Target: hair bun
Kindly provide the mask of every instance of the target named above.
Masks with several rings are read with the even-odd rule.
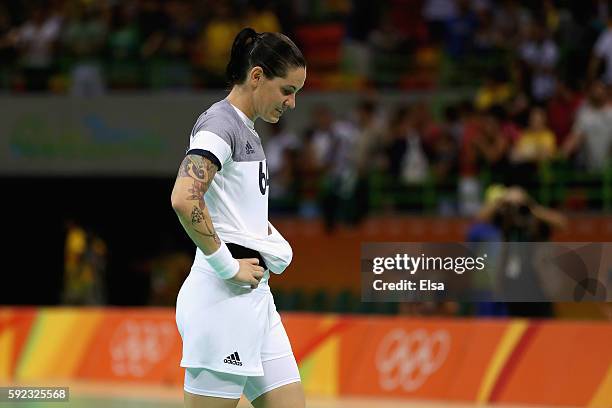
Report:
[[[289,67],[305,67],[305,60],[301,52],[289,38],[280,33],[257,33],[251,26],[241,30],[236,36],[232,45],[230,60],[226,68],[226,75],[230,85],[241,84],[246,78],[249,69],[253,66],[258,66],[262,68],[264,74],[267,78],[284,77]]]
[[[248,27],[241,30],[236,36],[232,45],[230,60],[226,70],[226,74],[230,81],[235,81],[241,76],[240,69],[241,64],[249,54],[248,48],[256,41],[259,36],[257,32],[252,27]]]

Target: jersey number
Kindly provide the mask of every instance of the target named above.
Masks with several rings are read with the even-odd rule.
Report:
[[[268,170],[267,165],[266,163],[265,174],[264,171],[263,166],[264,166],[263,162],[259,162],[259,188],[262,195],[265,195],[267,187],[268,187]]]

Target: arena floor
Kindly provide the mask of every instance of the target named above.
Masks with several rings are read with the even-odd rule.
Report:
[[[64,403],[35,402],[31,403],[24,402],[12,403],[0,402],[0,408],[8,407],[21,408],[61,408],[65,407],[78,408],[182,408],[182,391],[176,387],[168,388],[151,388],[121,384],[79,383],[68,384],[70,388],[70,402]],[[306,407],[311,408],[461,408],[485,407],[506,408],[551,408],[542,406],[526,405],[485,405],[409,400],[354,398],[333,399],[319,398],[308,398]],[[248,408],[252,407],[246,400],[242,400],[237,408]],[[66,386],[66,384],[44,384],[48,386]]]

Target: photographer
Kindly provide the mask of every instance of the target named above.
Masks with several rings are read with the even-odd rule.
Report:
[[[498,227],[505,241],[533,242],[538,241],[548,241],[553,228],[565,229],[567,225],[567,218],[558,211],[539,205],[523,188],[514,186],[509,188],[496,187],[499,192],[495,198],[487,202],[478,215],[479,221],[488,222]]]
[[[499,230],[501,240],[505,242],[540,242],[549,241],[553,228],[566,228],[567,220],[565,216],[554,210],[540,205],[520,187],[497,187],[497,197],[487,202],[478,215],[479,220],[490,224]],[[499,274],[498,278],[504,289],[504,292],[510,295],[520,293],[521,298],[541,299],[545,297],[541,283],[533,263],[535,245],[505,245],[501,253]],[[506,305],[508,313],[514,316],[553,317],[553,310],[550,302],[533,302],[529,303],[511,302]]]

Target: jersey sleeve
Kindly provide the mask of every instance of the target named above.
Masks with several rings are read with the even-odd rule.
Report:
[[[224,165],[231,157],[231,147],[218,135],[212,132],[204,130],[201,130],[191,137],[188,154],[197,154],[201,156],[206,157],[214,163],[220,171]]]
[[[228,124],[223,122],[221,118],[216,118],[211,115],[207,115],[206,111],[198,120],[192,131],[188,152],[188,154],[198,154],[211,160],[221,170],[223,166],[232,158],[232,152],[233,138],[231,133],[227,130]]]

